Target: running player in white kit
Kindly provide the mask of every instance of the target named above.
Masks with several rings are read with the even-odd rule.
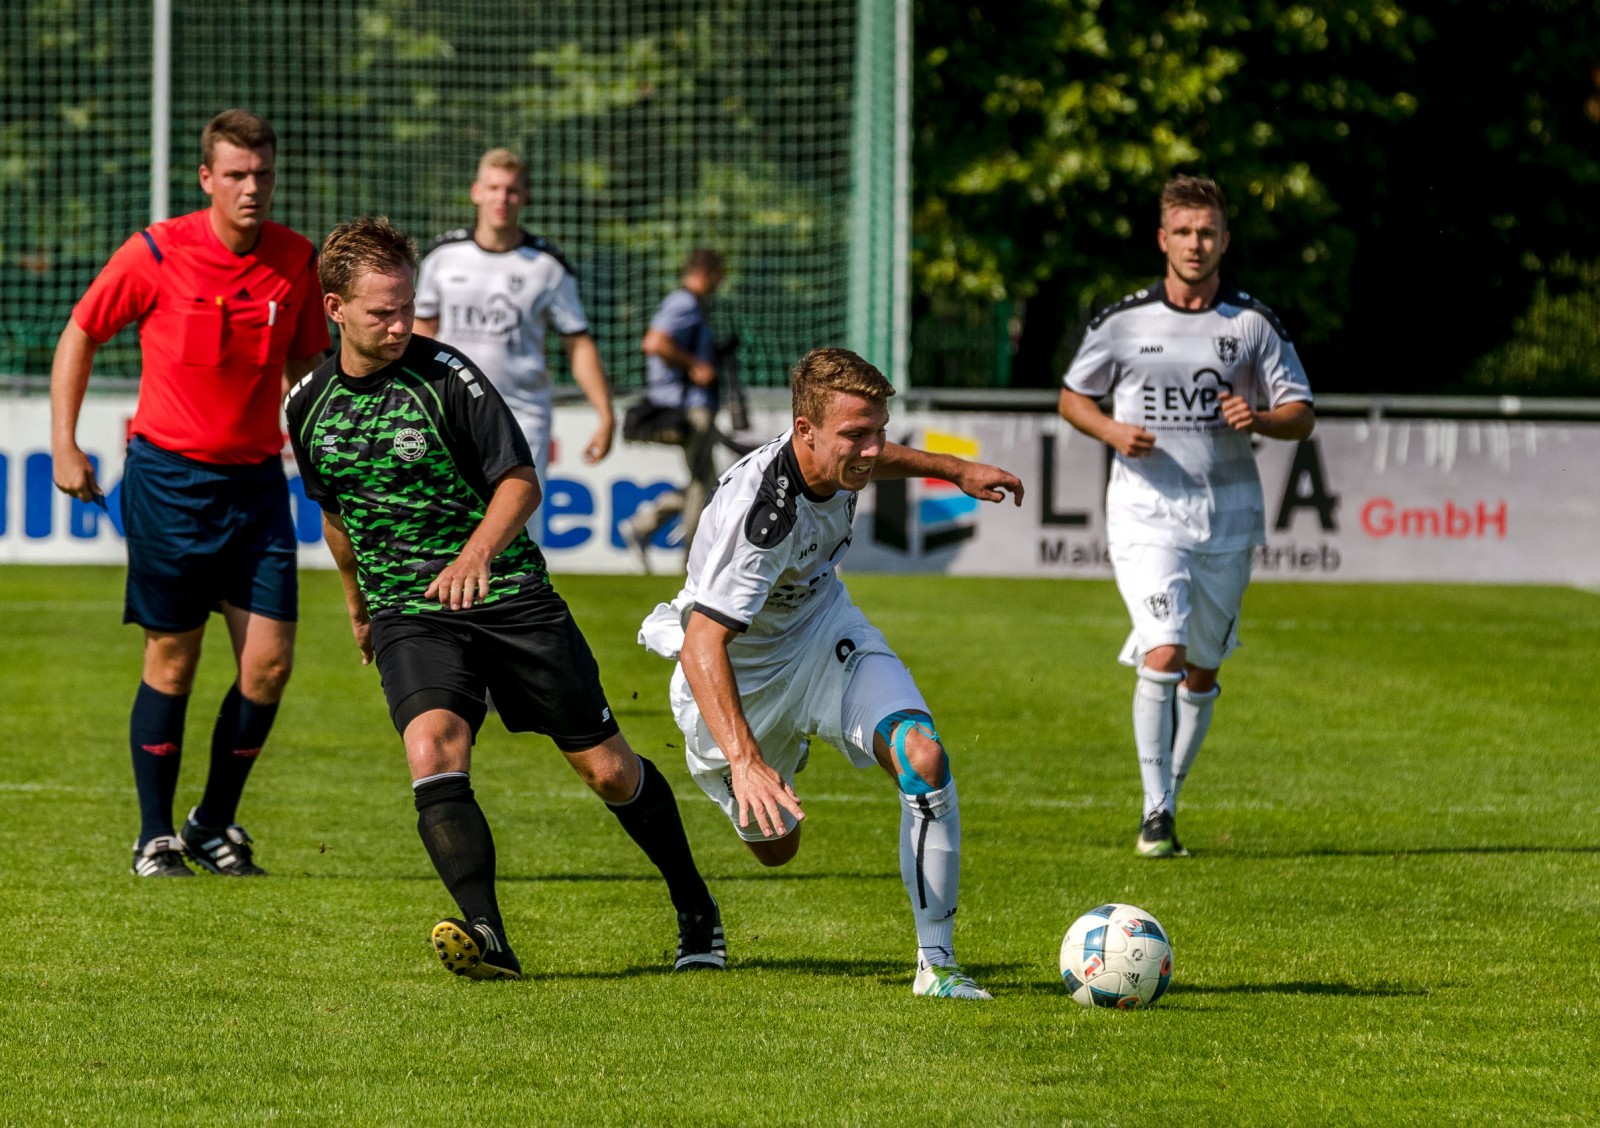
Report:
[[[792,374],[794,429],[743,458],[721,477],[692,546],[684,589],[645,620],[640,640],[655,653],[679,659],[669,690],[674,717],[685,736],[688,766],[697,783],[720,804],[755,857],[764,865],[781,866],[797,855],[804,812],[792,786],[816,736],[839,748],[856,767],[879,765],[896,781],[902,802],[900,848],[902,878],[910,898],[919,948],[913,992],[925,996],[988,999],[955,960],[952,936],[959,881],[960,823],[955,782],[932,717],[910,673],[851,600],[837,570],[850,545],[858,494],[874,478],[934,477],[950,481],[975,499],[1021,503],[1022,484],[1006,470],[887,443],[888,399],[895,390],[876,368],[846,349],[817,349],[801,360]]]
[[[1218,270],[1229,242],[1225,198],[1213,180],[1184,176],[1170,181],[1163,190],[1158,243],[1168,260],[1164,278],[1107,308],[1094,319],[1063,381],[1059,412],[1076,429],[1116,449],[1106,500],[1108,540],[1117,583],[1134,624],[1120,660],[1138,669],[1132,721],[1145,797],[1137,850],[1150,858],[1187,855],[1174,829],[1177,796],[1206,735],[1218,694],[1217,669],[1238,644],[1237,625],[1254,547],[1265,543],[1264,500],[1252,448],[1252,435],[1297,442],[1310,436],[1315,422],[1310,388],[1296,350],[1270,308],[1222,282]],[[1109,393],[1114,407],[1109,417],[1096,402]]]
[[[546,481],[551,451],[552,394],[545,354],[547,329],[553,328],[560,335],[575,381],[598,415],[598,425],[582,456],[591,465],[606,457],[612,445],[614,413],[609,385],[570,266],[551,242],[521,229],[518,218],[528,199],[524,162],[507,149],[492,149],[482,156],[470,196],[477,210],[477,225],[440,235],[421,264],[417,285],[415,332],[460,348],[488,377],[512,411],[530,446],[541,485]],[[528,524],[537,542],[543,522],[537,514]]]

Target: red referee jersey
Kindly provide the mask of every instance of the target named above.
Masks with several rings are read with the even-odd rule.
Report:
[[[154,225],[128,239],[103,269],[73,311],[75,322],[101,345],[132,321],[139,321],[143,365],[138,405],[131,430],[164,449],[212,464],[249,464],[277,456],[284,445],[279,418],[283,366],[288,359],[303,359],[328,349],[330,340],[321,300],[314,245],[290,229],[272,222],[263,223],[256,247],[248,253],[234,254],[214,235],[206,209]]]

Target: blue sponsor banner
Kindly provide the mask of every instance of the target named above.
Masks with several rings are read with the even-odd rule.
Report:
[[[1600,425],[1592,423],[1438,419],[1402,420],[1330,419],[1303,443],[1262,442],[1257,453],[1266,541],[1255,551],[1254,580],[1360,580],[1570,584],[1600,588]],[[947,483],[922,479],[878,481],[862,493],[848,568],[863,571],[1111,578],[1103,499],[1111,460],[1105,448],[1051,414],[913,411],[891,415],[895,441],[1002,466],[1018,475],[1027,490],[1022,505],[978,503]],[[0,397],[0,563],[123,563],[119,505],[122,459],[134,403],[129,397],[90,397],[81,412],[77,439],[94,464],[106,504],[85,504],[62,495],[53,485],[48,401],[42,397]],[[591,435],[595,416],[585,405],[556,409],[554,451],[537,520],[553,570],[560,572],[630,572],[640,567],[619,534],[619,523],[687,477],[680,449],[619,442],[605,461],[592,466],[575,457]],[[331,567],[317,506],[306,499],[289,464],[292,507],[304,566]],[[683,566],[675,524],[658,531],[648,548],[654,570],[667,574]],[[757,444],[788,429],[787,412],[763,409],[740,439]]]
[[[120,485],[126,437],[136,403],[130,399],[88,398],[82,407],[77,438],[92,463],[104,502],[85,503],[64,495],[55,488],[49,442],[49,405],[43,398],[0,400],[0,561],[51,563],[122,563],[125,559],[120,510]],[[621,572],[638,568],[617,528],[643,504],[681,485],[684,474],[682,455],[677,448],[618,444],[610,458],[595,467],[561,458],[566,451],[581,451],[592,428],[592,413],[557,409],[555,451],[536,520],[548,558],[558,571]],[[323,537],[321,508],[307,497],[291,460],[286,465],[294,527],[305,567],[332,567]],[[651,543],[664,571],[681,561],[676,521],[658,531]]]

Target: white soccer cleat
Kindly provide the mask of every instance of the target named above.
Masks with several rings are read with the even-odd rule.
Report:
[[[627,547],[640,565],[644,574],[648,575],[653,574],[648,548],[648,536],[637,522],[637,518],[628,518],[618,522],[617,526],[618,532]]]
[[[1186,851],[1179,855],[1176,842],[1173,814],[1165,811],[1155,811],[1142,823],[1136,843],[1137,852],[1142,856],[1150,858],[1166,858],[1177,856],[1188,856]]]
[[[989,1000],[993,997],[980,987],[957,964],[941,965],[931,965],[919,959],[917,972],[913,985],[913,994],[926,997]]]

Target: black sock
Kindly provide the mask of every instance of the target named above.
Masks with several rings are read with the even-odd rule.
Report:
[[[639,756],[642,777],[638,793],[626,804],[607,804],[627,832],[660,871],[667,884],[673,904],[678,912],[701,913],[709,911],[712,903],[711,896],[695,864],[681,821],[674,795],[668,782],[649,758]]]
[[[417,785],[413,794],[418,816],[418,832],[441,879],[468,922],[484,917],[503,936],[503,925],[495,893],[495,852],[489,826],[474,796],[466,773],[452,774]]]
[[[253,702],[244,697],[236,682],[230,689],[221,706],[212,735],[209,773],[204,793],[194,815],[196,822],[208,828],[223,829],[235,821],[238,803],[252,767],[271,729],[278,710],[278,703],[266,704]]]
[[[167,695],[140,681],[130,716],[130,741],[133,770],[141,815],[140,846],[154,837],[173,834],[172,807],[179,772],[188,695]]]

